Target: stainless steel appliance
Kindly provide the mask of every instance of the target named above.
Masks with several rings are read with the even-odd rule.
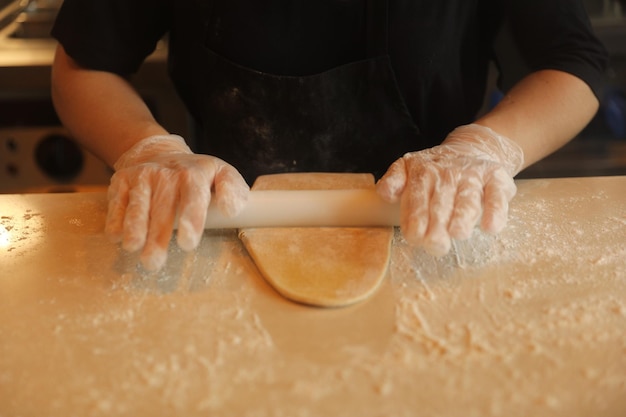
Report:
[[[57,118],[49,97],[43,95],[24,98],[10,97],[0,100],[0,162],[2,166],[0,173],[0,192],[31,192],[76,191],[102,187],[108,183],[112,171],[106,165],[81,148],[61,125]]]
[[[63,0],[0,0],[0,193],[79,191],[104,188],[109,182],[111,171],[107,166],[81,147],[62,126],[54,110],[50,95],[50,72],[56,43],[49,35],[55,16]],[[161,44],[133,80],[134,85],[152,110],[156,118],[171,131],[187,137],[187,115],[167,76],[166,69],[166,44]]]

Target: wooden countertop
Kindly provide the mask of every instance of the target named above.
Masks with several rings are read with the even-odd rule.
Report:
[[[280,298],[263,280],[233,231],[208,231],[197,251],[185,254],[172,245],[168,266],[160,273],[147,273],[137,266],[137,256],[126,254],[106,239],[102,232],[106,206],[104,193],[0,195],[0,416],[171,416],[175,415],[300,416],[530,416],[626,416],[626,177],[587,178],[520,180],[506,231],[495,237],[476,232],[470,240],[456,244],[452,253],[438,260],[408,245],[396,234],[387,281],[371,300],[349,308],[324,310],[297,305]]]

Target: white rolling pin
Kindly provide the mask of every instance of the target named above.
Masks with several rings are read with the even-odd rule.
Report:
[[[392,226],[399,225],[399,204],[390,204],[382,200],[374,190],[360,189],[352,190],[291,190],[251,191],[247,205],[239,215],[231,218],[225,216],[212,204],[209,208],[205,228],[209,229],[224,228],[277,227],[347,227],[370,226]]]

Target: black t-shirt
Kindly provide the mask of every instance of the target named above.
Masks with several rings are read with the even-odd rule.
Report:
[[[143,61],[154,49],[158,40],[168,33],[172,48],[184,48],[189,33],[195,33],[206,46],[235,63],[264,72],[288,75],[309,75],[365,58],[367,54],[367,23],[366,0],[225,0],[65,0],[52,33],[73,58],[83,66],[128,75],[136,71]],[[505,56],[512,48],[527,70],[558,69],[582,78],[599,97],[607,64],[606,51],[593,33],[581,0],[389,0],[388,51],[401,93],[416,123],[424,134],[440,142],[453,127],[473,121],[483,102],[489,62],[501,63],[502,56],[496,47],[498,36],[503,28],[513,41],[504,48]],[[202,16],[202,29],[194,32],[185,28],[190,16]],[[519,75],[500,73],[506,80]]]

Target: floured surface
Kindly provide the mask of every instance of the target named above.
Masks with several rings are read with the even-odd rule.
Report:
[[[171,247],[171,262],[159,274],[149,274],[137,268],[137,257],[124,254],[108,242],[101,232],[106,205],[103,195],[1,197],[0,296],[0,415],[95,416],[123,415],[362,416],[396,415],[479,416],[625,416],[626,404],[626,178],[597,179],[539,180],[520,182],[518,195],[512,203],[510,224],[498,238],[476,233],[469,241],[456,245],[452,254],[438,260],[406,245],[398,234],[394,237],[389,278],[370,300],[344,309],[315,309],[288,302],[271,290],[259,275],[234,232],[208,232],[197,251],[188,255]]]
[[[247,228],[240,231],[239,236],[262,275],[281,294],[290,300],[310,305],[325,307],[342,307],[364,300],[373,294],[385,277],[389,261],[391,240],[393,236],[393,227],[346,228],[332,227],[281,227],[277,228]],[[344,174],[309,173],[305,174],[285,174],[262,176],[255,181],[252,190],[321,190],[374,188],[374,177],[368,174]]]

